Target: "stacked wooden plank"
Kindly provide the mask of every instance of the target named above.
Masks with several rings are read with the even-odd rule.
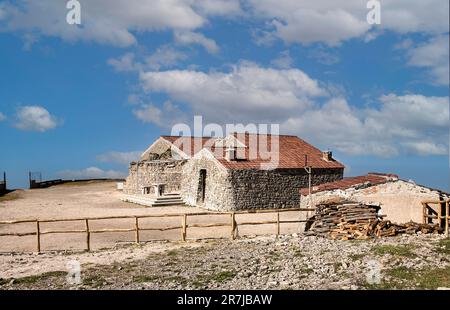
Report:
[[[382,216],[378,215],[379,206],[352,202],[342,202],[338,203],[322,204],[317,206],[315,215],[311,218],[312,222],[306,234],[329,237],[333,239],[343,240],[360,239],[367,239],[377,237],[393,236],[404,233],[413,234],[420,232],[423,233],[437,233],[441,232],[439,225],[419,224],[411,222],[401,225],[382,220]]]

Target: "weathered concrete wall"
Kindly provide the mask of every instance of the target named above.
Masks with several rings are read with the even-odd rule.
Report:
[[[308,186],[309,179],[308,175],[304,169],[285,169],[281,170],[230,170],[233,198],[235,203],[234,210],[250,209],[273,208],[298,208],[300,205],[300,199],[299,188]],[[343,169],[313,169],[312,174],[312,184],[316,185],[328,182],[339,180],[343,178]]]
[[[231,188],[229,172],[214,160],[199,156],[199,158],[192,159],[185,165],[183,167],[181,186],[181,195],[183,199],[188,205],[197,206],[197,205],[210,210],[219,210],[223,211],[228,210],[232,210],[234,203]],[[205,200],[203,204],[200,201],[201,190],[200,189],[200,170],[206,169],[205,196]]]
[[[405,223],[411,221],[422,223],[422,206],[421,202],[425,200],[439,200],[448,196],[441,197],[439,191],[434,190],[401,180],[397,180],[381,184],[358,189],[352,188],[344,190],[338,190],[326,191],[312,194],[313,205],[330,200],[342,198],[370,204],[379,204],[381,207],[381,213],[387,216],[384,218],[397,223]],[[309,201],[306,196],[302,196],[301,206],[308,206]]]
[[[167,193],[180,192],[181,188],[181,179],[183,166],[186,164],[187,160],[167,160],[165,161],[143,161],[131,164],[129,168],[129,172],[124,189],[124,194],[142,194],[142,187],[150,187],[156,183],[165,183],[166,185],[164,191]],[[150,190],[151,195],[153,192],[153,186]]]

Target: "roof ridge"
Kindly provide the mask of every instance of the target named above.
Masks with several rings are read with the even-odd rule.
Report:
[[[236,133],[238,134],[257,135],[277,136],[284,137],[294,137],[302,140],[306,142],[306,141],[302,139],[295,135],[279,134],[273,134],[255,133]],[[226,136],[219,137],[209,136],[200,136],[188,135],[184,136],[176,135],[160,135],[160,137],[178,137],[197,138],[225,138]],[[236,134],[235,132],[228,134],[227,136],[229,135]]]

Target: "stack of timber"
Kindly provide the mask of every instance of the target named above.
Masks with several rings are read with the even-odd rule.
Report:
[[[378,214],[380,207],[375,205],[368,205],[360,203],[350,202],[342,202],[340,203],[322,204],[317,206],[316,213],[311,219],[312,223],[305,235],[312,235],[328,237],[337,240],[346,240],[357,239],[362,240],[377,237],[395,236],[402,233],[415,234],[419,232],[424,233],[438,233],[442,232],[438,224],[434,225],[426,224],[419,224],[412,222],[400,225],[383,220],[381,215]]]

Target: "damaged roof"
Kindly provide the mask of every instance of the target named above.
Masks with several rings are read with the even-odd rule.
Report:
[[[337,168],[344,169],[345,166],[333,158],[325,159],[322,151],[296,136],[288,135],[275,135],[253,134],[246,133],[242,134],[235,134],[223,138],[183,136],[160,136],[174,145],[191,158],[202,149],[207,148],[223,166],[229,169],[292,169],[308,167],[319,169],[324,169]],[[232,143],[238,155],[238,159],[232,160],[226,160],[225,155],[226,149],[230,147],[229,143]],[[222,142],[227,139],[227,143]]]
[[[364,186],[362,185],[369,186],[376,185],[384,183],[391,181],[398,180],[398,176],[393,174],[371,173],[366,174],[368,175],[352,177],[347,177],[337,181],[326,183],[321,184],[317,186],[313,186],[311,189],[311,193],[315,193],[324,191],[337,190],[339,189],[342,190],[348,189],[353,187]],[[309,194],[309,188],[301,188],[300,193],[305,196]]]

